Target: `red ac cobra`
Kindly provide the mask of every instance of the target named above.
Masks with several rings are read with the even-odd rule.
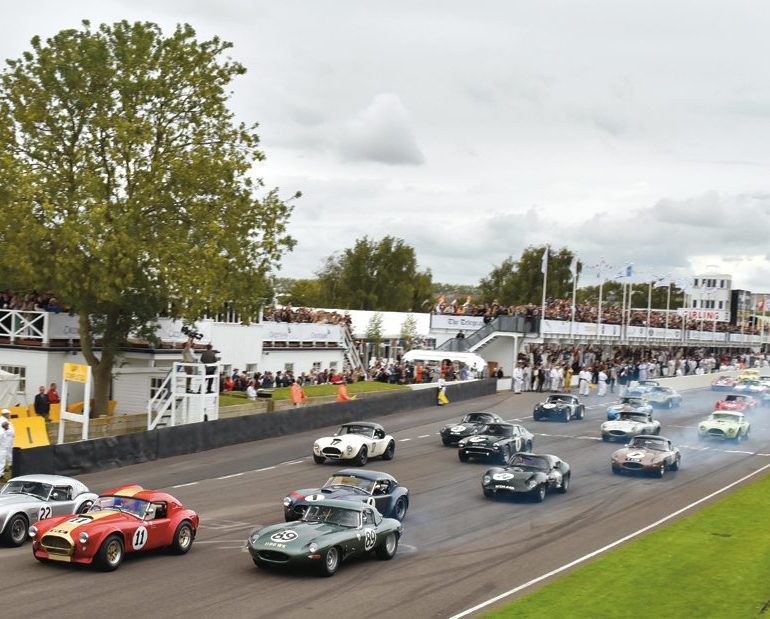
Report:
[[[175,554],[184,554],[190,550],[200,522],[196,512],[186,508],[173,496],[159,491],[147,490],[137,485],[126,485],[109,490],[99,496],[85,514],[61,516],[40,520],[29,529],[35,558],[43,562],[50,561],[91,564],[104,571],[112,571],[120,566],[125,554],[166,547]]]
[[[758,403],[756,399],[749,395],[737,394],[729,394],[722,400],[716,402],[714,410],[721,410],[747,412],[755,408]]]

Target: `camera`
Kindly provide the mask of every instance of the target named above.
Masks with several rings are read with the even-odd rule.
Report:
[[[183,326],[180,331],[189,338],[193,340],[200,340],[203,338],[203,334],[195,330],[188,326]]]

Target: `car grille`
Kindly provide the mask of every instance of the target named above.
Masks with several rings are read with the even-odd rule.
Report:
[[[639,462],[625,462],[623,465],[624,468],[630,470],[640,470],[643,468],[643,464]]]
[[[269,550],[260,550],[258,553],[258,557],[266,561],[275,562],[289,562],[289,555],[281,552]]]
[[[332,447],[329,447],[322,449],[322,453],[327,456],[335,457],[339,457],[341,454],[341,450],[337,448]]]
[[[716,437],[720,437],[724,436],[724,431],[720,429],[716,428],[713,428],[708,430],[708,435]]]
[[[485,448],[476,447],[472,448],[466,448],[464,453],[471,455],[477,454],[480,455],[488,455],[492,452],[492,448]]]
[[[623,437],[627,435],[626,431],[620,430],[614,429],[616,430],[610,430],[608,434],[614,437]]]
[[[73,548],[72,544],[67,540],[61,537],[52,535],[47,535],[42,538],[41,543],[45,551],[51,554],[64,555],[68,555],[72,554]]]

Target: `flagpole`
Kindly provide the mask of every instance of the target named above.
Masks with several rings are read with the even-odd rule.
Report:
[[[651,307],[652,293],[652,287],[653,283],[651,279],[648,285],[649,286],[648,291],[648,297],[647,320],[647,342],[650,338]]]
[[[669,322],[670,301],[671,295],[671,281],[668,282],[667,289],[667,304],[666,308],[665,327],[666,331],[668,330]]]
[[[544,336],[544,328],[545,312],[546,298],[547,276],[549,252],[549,246],[546,244],[544,251],[542,266],[543,278],[543,286],[542,299],[540,323],[540,334],[541,340]]]
[[[575,256],[574,261],[574,267],[572,271],[573,281],[573,286],[572,301],[571,312],[570,335],[571,340],[574,336],[574,326],[575,316],[576,306],[575,308],[576,300],[576,294],[577,272],[577,259]]]
[[[623,330],[625,325],[624,326],[624,322],[626,299],[626,289],[627,285],[624,281],[622,284],[622,292],[621,315],[621,330]],[[627,330],[625,330],[625,333],[621,333],[621,340],[627,340]]]

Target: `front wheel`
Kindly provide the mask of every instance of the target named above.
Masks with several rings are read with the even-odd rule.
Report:
[[[580,420],[583,420],[585,415],[585,411],[584,406],[581,405],[580,410],[579,408],[579,413],[577,418]]]
[[[325,457],[316,455],[314,453],[313,458],[314,462],[317,464],[323,464],[325,461]]]
[[[394,456],[395,449],[395,445],[394,441],[390,441],[385,451],[382,456],[382,460],[392,460]]]
[[[528,441],[525,446],[525,452],[530,453],[532,453],[533,445],[532,441]]]
[[[185,554],[189,551],[193,543],[194,537],[193,527],[189,521],[184,521],[177,526],[170,549],[171,553],[180,555]]]
[[[654,475],[659,478],[663,478],[665,473],[666,468],[665,463],[662,463],[659,468],[654,471]]]
[[[338,570],[340,562],[340,554],[339,550],[335,545],[326,551],[323,555],[323,560],[321,566],[321,572],[323,576],[329,577],[334,575]]]
[[[112,534],[103,542],[96,555],[94,562],[98,568],[103,571],[113,571],[117,569],[122,562],[124,554],[124,545],[121,537],[117,534]]]
[[[671,471],[678,471],[680,467],[680,461],[677,457],[671,465],[670,468]]]
[[[569,474],[562,477],[562,481],[558,489],[560,493],[564,494],[568,491],[570,483],[570,476]]]
[[[358,454],[354,460],[354,464],[357,466],[363,466],[367,464],[368,458],[368,450],[366,446],[362,446]]]
[[[535,491],[533,497],[536,502],[543,502],[545,498],[546,494],[546,487],[545,483],[541,483]]]
[[[463,452],[459,451],[458,452],[458,456],[460,461],[463,462],[468,462],[469,458],[467,454]]]
[[[569,422],[570,422],[572,418],[570,410],[564,413],[564,422],[568,423]]]
[[[484,496],[490,498],[494,496],[494,491],[486,488],[483,489]]]
[[[1,537],[4,544],[8,546],[17,547],[22,545],[25,541],[28,535],[28,522],[26,518],[23,514],[15,514],[8,521]]]
[[[386,537],[384,543],[377,548],[376,553],[377,558],[381,560],[391,560],[395,556],[398,545],[398,536],[395,532],[391,532]]]

